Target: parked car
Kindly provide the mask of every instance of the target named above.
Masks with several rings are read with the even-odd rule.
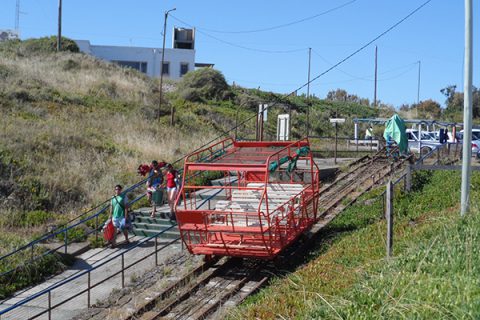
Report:
[[[425,154],[429,152],[441,144],[438,140],[434,140],[431,135],[427,132],[422,131],[420,137],[418,129],[407,129],[406,132],[408,140],[408,144],[409,148],[412,152],[416,152],[418,153]]]
[[[472,129],[472,145],[471,143],[472,151],[472,156],[477,154],[480,150],[480,129]],[[458,135],[458,139],[461,141],[463,141],[463,131],[462,129]]]

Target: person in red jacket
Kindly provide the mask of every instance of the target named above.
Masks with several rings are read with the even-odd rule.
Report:
[[[178,190],[177,191],[178,185],[178,180],[179,178],[178,173],[173,167],[170,163],[167,166],[166,183],[168,199],[168,203],[170,207],[170,219],[172,220],[176,220],[174,209],[174,204]]]

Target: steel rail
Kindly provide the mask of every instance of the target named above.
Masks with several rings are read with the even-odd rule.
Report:
[[[226,273],[225,278],[228,283],[219,278],[224,268],[218,268],[211,272],[206,276],[196,281],[195,284],[185,288],[183,292],[173,301],[159,301],[165,299],[164,295],[156,299],[157,301],[151,301],[149,305],[157,304],[158,308],[144,313],[145,309],[139,310],[126,319],[154,319],[171,316],[183,319],[205,319],[228,301],[233,305],[240,303],[249,295],[257,290],[271,279],[267,271],[265,276],[260,276],[262,269],[257,269],[257,264],[252,267],[250,266],[243,269],[245,276],[236,278],[232,283],[232,274]],[[381,168],[373,167],[368,167],[379,172],[379,177],[375,180],[371,180],[371,170],[365,170],[361,175],[353,175],[358,179],[346,181],[351,183],[349,188],[343,190],[343,192],[335,192],[337,197],[336,201],[330,201],[328,207],[323,210],[317,222],[311,229],[314,233],[307,235],[307,242],[314,238],[318,231],[326,225],[338,215],[346,207],[352,204],[362,195],[369,190],[376,184],[382,181],[396,169],[401,166],[407,160],[403,160],[393,165],[382,162],[380,164]],[[211,280],[216,283],[216,287],[222,288],[221,293],[214,291],[207,291],[203,299],[187,302],[189,297],[196,295],[199,289],[208,288],[207,283]],[[351,194],[351,189],[361,186],[362,190],[356,194],[347,204],[340,204],[347,194]],[[295,248],[289,255],[295,255],[297,251],[304,250],[305,245],[298,244],[299,248]],[[228,258],[228,261],[236,261],[235,258]],[[249,288],[245,288],[245,283],[250,283]],[[345,174],[342,179],[351,175]],[[260,279],[251,280],[256,276]],[[184,304],[186,305],[181,308],[178,306]],[[240,295],[236,300],[236,293]],[[261,266],[267,268],[262,262]],[[356,171],[355,167],[350,171]],[[367,165],[371,162],[367,160]],[[359,164],[363,166],[364,162]]]

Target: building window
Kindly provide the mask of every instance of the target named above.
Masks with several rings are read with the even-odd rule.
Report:
[[[133,61],[111,61],[123,67],[126,67],[134,69],[139,71],[143,73],[147,73],[147,62]]]
[[[162,74],[164,75],[168,75],[170,74],[169,69],[169,67],[170,63],[168,62],[164,62],[163,65],[162,70]]]
[[[187,63],[181,63],[180,66],[180,77],[181,77],[186,74],[189,70],[189,64]]]

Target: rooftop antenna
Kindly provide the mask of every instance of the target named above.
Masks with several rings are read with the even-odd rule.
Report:
[[[15,30],[17,33],[18,35],[19,31],[19,27],[20,9],[20,0],[17,0],[16,2],[15,19]]]

